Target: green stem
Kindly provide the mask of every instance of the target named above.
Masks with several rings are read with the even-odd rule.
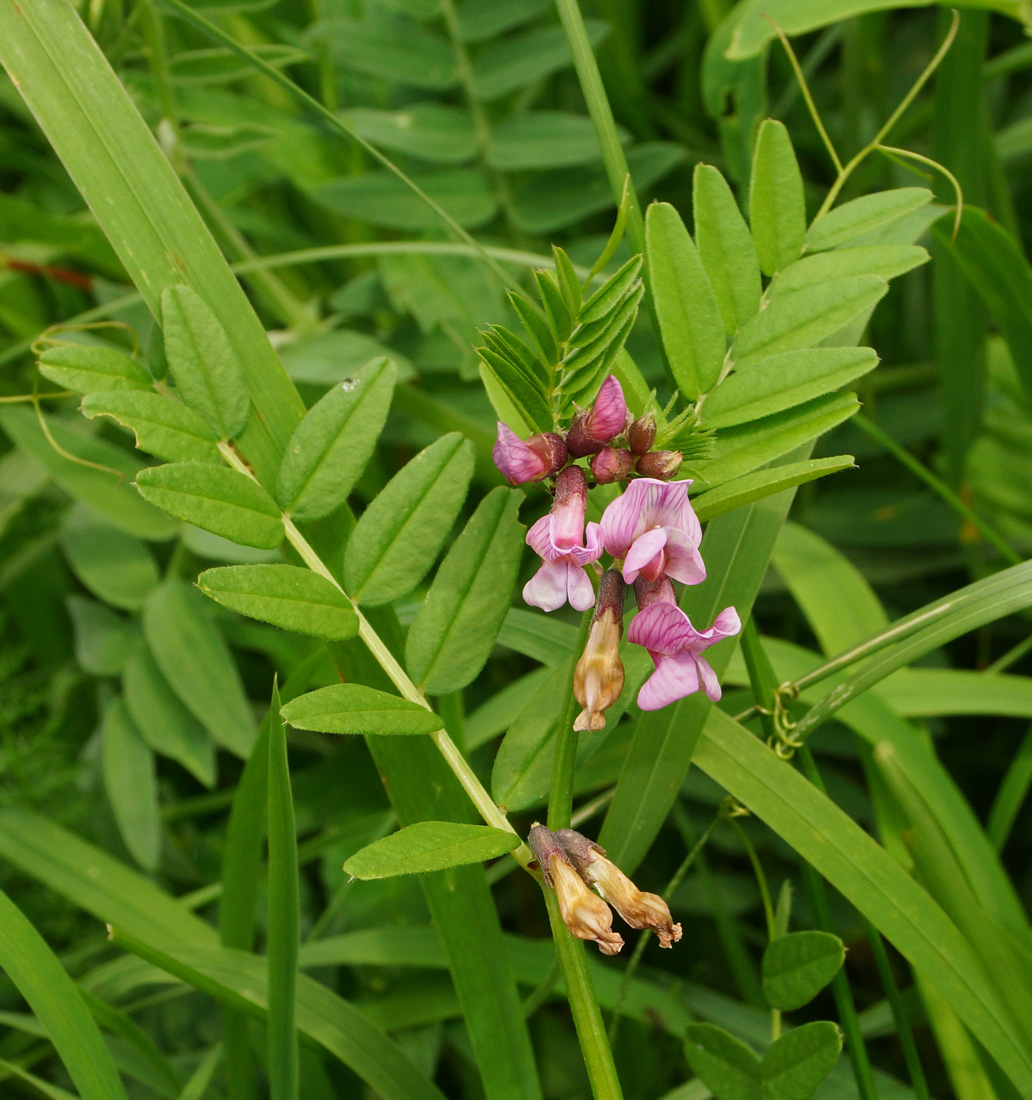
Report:
[[[881,445],[903,465],[935,492],[955,512],[978,530],[983,537],[1012,565],[1021,564],[1024,560],[995,529],[973,511],[956,492],[902,447],[869,418],[860,413],[853,420],[862,431]]]
[[[556,5],[574,60],[574,64],[586,103],[602,152],[605,168],[615,200],[619,207],[630,172],[612,112],[577,0],[556,0]],[[644,254],[645,248],[644,222],[634,187],[630,184],[630,207],[628,221],[628,230],[634,251]]]
[[[601,1012],[586,963],[583,944],[571,935],[562,920],[557,897],[553,889],[545,887],[544,894],[567,995],[590,1083],[594,1100],[622,1100],[622,1091],[603,1023]]]
[[[495,828],[518,835],[515,829],[495,803],[447,732],[442,728],[429,736],[487,824]],[[403,697],[427,709],[432,709],[425,696],[412,681],[357,605],[353,605],[359,624],[359,637]],[[288,516],[282,516],[287,540],[308,568],[328,581],[346,598],[350,598],[339,582]],[[229,443],[219,442],[220,453],[232,467],[252,480],[258,480]],[[526,869],[534,857],[524,843],[510,854]]]
[[[547,822],[549,829],[556,830],[570,827],[572,810],[573,784],[579,734],[573,729],[574,716],[577,705],[574,695],[572,674],[567,684],[556,732]],[[585,648],[593,614],[593,608],[583,613],[580,629],[573,651],[575,660],[579,658]]]
[[[877,1092],[852,993],[844,968],[841,968],[832,981],[831,986],[858,1090],[861,1100],[877,1100]],[[804,881],[818,928],[833,934],[831,914],[824,882],[816,870],[803,860],[801,866]],[[824,792],[825,788],[809,748],[804,745],[797,751],[806,775],[818,790]]]
[[[907,1011],[890,963],[881,935],[872,923],[864,916],[864,924],[878,971],[895,1021],[897,1033],[911,1080],[911,1085],[918,1100],[931,1100],[923,1067],[913,1036]]]

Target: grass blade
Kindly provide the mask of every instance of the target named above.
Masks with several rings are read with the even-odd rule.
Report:
[[[295,1005],[299,927],[298,867],[296,833],[284,723],[280,716],[279,688],[274,686],[270,711],[268,759],[269,916],[268,923],[268,1074],[271,1100],[296,1100],[298,1092],[298,1041],[295,1023]]]

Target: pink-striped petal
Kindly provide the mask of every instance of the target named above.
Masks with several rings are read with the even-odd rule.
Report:
[[[537,520],[528,530],[525,541],[542,559],[548,560],[553,546],[551,535],[551,515],[546,515]]]
[[[567,595],[570,605],[575,609],[582,612],[587,610],[595,604],[595,593],[589,577],[583,568],[568,558],[567,563]]]
[[[702,656],[693,656],[702,687],[706,694],[713,702],[717,702],[721,699],[722,691],[717,675],[707,661]]]
[[[627,635],[628,641],[646,647],[650,652],[672,655],[692,645],[698,635],[687,616],[681,609],[672,604],[663,602],[653,604],[637,614],[631,623]]]
[[[570,556],[575,560],[577,564],[582,566],[598,560],[602,555],[601,530],[597,523],[589,522],[586,531],[585,546],[572,548],[569,552]]]
[[[627,422],[627,407],[623,392],[619,382],[615,376],[609,375],[602,384],[588,418],[588,429],[592,438],[599,442],[607,442],[624,430]]]
[[[675,655],[651,654],[656,662],[656,669],[640,690],[637,700],[638,706],[643,710],[658,710],[697,691],[699,687],[699,676],[695,661],[689,653],[683,652]]]
[[[511,484],[517,485],[543,478],[548,472],[547,463],[538,455],[505,424],[497,422],[497,440],[493,449],[493,459],[497,467]]]
[[[606,551],[616,559],[625,558],[636,536],[646,529],[642,521],[642,514],[648,487],[643,478],[631,482],[622,494],[606,508],[601,519],[602,538]]]
[[[668,538],[666,552],[665,572],[674,579],[689,585],[701,583],[706,577],[706,568],[698,548],[682,531],[675,529],[668,529]]]
[[[538,607],[547,612],[554,611],[565,604],[568,593],[567,562],[565,560],[552,562],[545,561],[530,581],[523,588],[523,598],[527,604]]]
[[[664,551],[668,538],[668,531],[660,526],[638,536],[626,555],[623,568],[623,576],[626,583],[633,583],[641,572],[650,580],[657,581],[664,571]]]

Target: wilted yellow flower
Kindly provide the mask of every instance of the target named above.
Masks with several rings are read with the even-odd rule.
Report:
[[[603,730],[606,724],[604,712],[618,700],[624,685],[624,669],[618,651],[623,629],[623,612],[624,582],[618,570],[610,569],[605,572],[600,580],[598,597],[585,650],[576,667],[574,677],[574,698],[584,709],[574,722],[574,730]]]
[[[666,902],[657,895],[639,890],[631,880],[613,863],[605,857],[604,850],[575,830],[565,829],[554,834],[581,879],[596,889],[630,927],[638,929],[651,929],[656,933],[661,947],[668,948],[683,937],[681,925],[674,923]]]
[[[612,930],[612,911],[598,895],[592,893],[569,861],[555,834],[540,824],[534,824],[527,840],[538,861],[547,885],[555,889],[562,919],[571,934],[580,939],[595,942],[603,954],[612,955],[618,954],[624,944],[623,938]]]

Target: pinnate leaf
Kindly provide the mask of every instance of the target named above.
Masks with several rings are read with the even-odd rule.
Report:
[[[668,203],[654,203],[649,207],[646,217],[646,244],[649,275],[664,345],[675,379],[683,395],[691,401],[710,389],[717,380],[725,354],[725,334],[717,299],[696,248],[675,208]]]
[[[353,375],[334,387],[309,410],[295,431],[286,450],[277,480],[276,497],[283,510],[299,521],[311,521],[327,515],[343,504],[368,462],[387,417],[397,373],[396,364],[384,358],[373,359]]]
[[[854,465],[854,458],[850,454],[827,458],[790,463],[744,475],[725,482],[693,499],[693,505],[699,520],[705,521],[771,495],[821,477],[847,469]]]
[[[275,549],[282,541],[284,533],[279,510],[263,488],[245,475],[231,468],[196,462],[180,462],[145,469],[138,474],[136,484],[142,496],[171,515],[240,544],[265,549]]]
[[[441,719],[427,708],[393,695],[359,684],[336,684],[306,693],[287,703],[282,710],[283,718],[294,727],[320,732],[359,735],[414,735],[434,733],[442,728]]]
[[[838,1028],[829,1021],[818,1021],[805,1024],[786,1032],[767,1051],[762,1062],[762,1100],[809,1100],[833,1069],[841,1052],[842,1042]]]
[[[807,250],[815,252],[839,246],[890,223],[920,208],[932,200],[934,194],[926,188],[908,187],[879,192],[862,196],[832,209],[814,221],[806,235]]]
[[[413,824],[360,850],[345,863],[344,870],[355,878],[374,879],[434,871],[479,862],[502,855],[519,846],[520,840],[516,834],[486,826],[434,821],[426,821]]]
[[[522,553],[524,529],[516,518],[522,494],[500,486],[485,497],[446,556],[409,631],[406,648],[406,664],[414,680],[436,695],[458,690],[472,681],[486,662],[511,600]]]
[[[122,699],[115,697],[106,707],[102,727],[102,768],[105,786],[119,831],[129,851],[140,866],[149,871],[156,870],[160,852],[161,833],[154,759],[152,751],[143,740],[135,726]]]
[[[376,606],[410,593],[431,567],[461,508],[467,492],[474,465],[474,445],[455,432],[445,436],[413,458],[376,497],[361,516],[348,543],[344,566],[345,588],[356,602]]]
[[[291,631],[329,640],[344,640],[355,635],[358,629],[358,620],[350,600],[327,579],[305,568],[281,564],[256,564],[220,567],[207,570],[198,577],[198,588],[213,600],[240,613]]]
[[[114,349],[91,345],[72,344],[47,349],[40,356],[38,365],[41,374],[58,385],[78,392],[147,390],[152,388],[153,380],[148,372],[132,358]]]
[[[131,392],[99,392],[86,394],[81,405],[83,414],[90,420],[98,416],[109,416],[134,432],[137,448],[168,461],[193,461],[216,463],[219,459],[215,433],[202,416],[189,407],[155,393],[139,390]]]
[[[761,1063],[759,1058],[750,1048],[721,1028],[711,1024],[692,1024],[686,1030],[685,1056],[692,1070],[719,1100],[761,1100]]]
[[[161,312],[165,355],[179,392],[185,403],[203,417],[220,438],[233,438],[241,432],[247,420],[250,404],[242,364],[223,327],[207,305],[192,288],[182,285],[165,288],[161,297]]]
[[[770,298],[848,276],[873,275],[889,280],[927,262],[931,258],[925,248],[915,245],[888,245],[856,246],[831,250],[802,258],[781,272],[771,281],[768,292]]]
[[[805,202],[802,178],[787,129],[780,121],[768,119],[761,124],[754,153],[749,200],[750,223],[762,272],[772,276],[799,258],[803,247],[806,230]]]
[[[762,980],[764,997],[773,1009],[794,1010],[808,1003],[832,980],[844,962],[845,952],[841,939],[829,933],[814,930],[788,934],[773,940],[764,953],[762,963]]]

